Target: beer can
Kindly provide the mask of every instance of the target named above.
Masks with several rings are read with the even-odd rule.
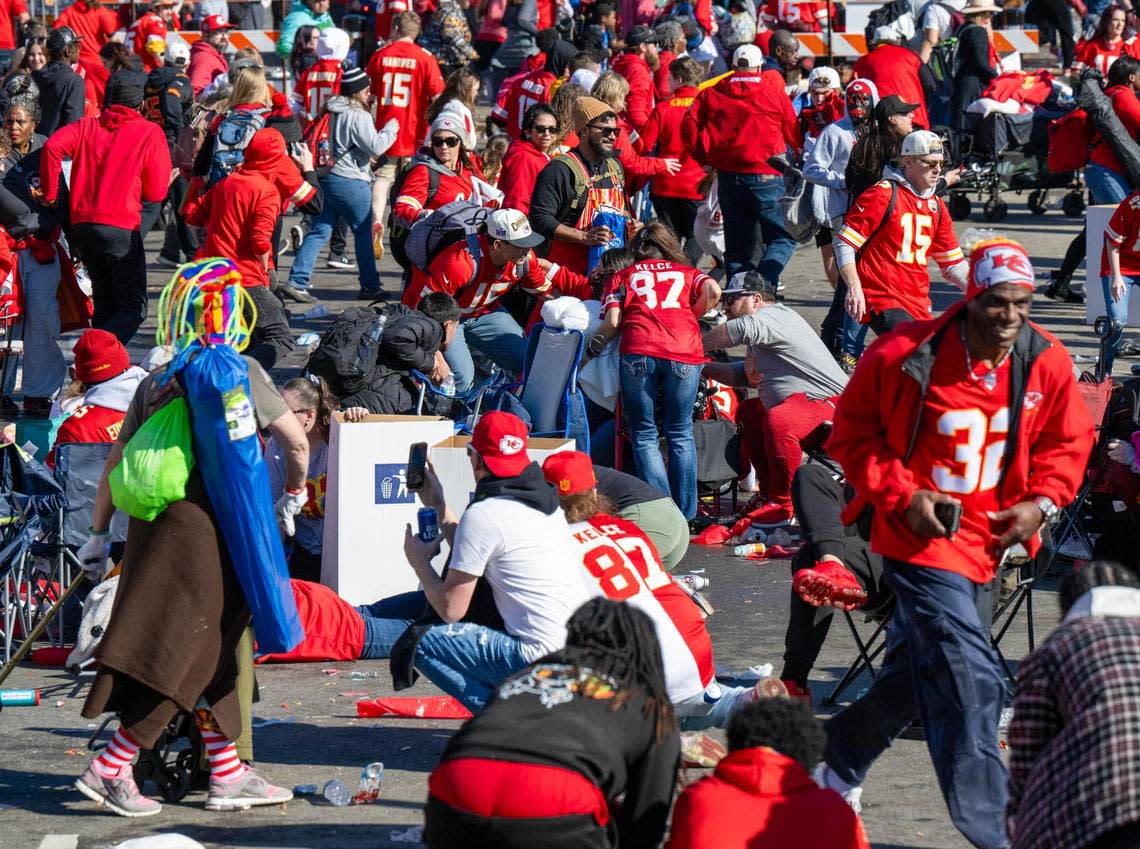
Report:
[[[438,535],[439,531],[437,514],[435,509],[430,507],[423,507],[417,512],[418,528],[418,535],[421,540],[425,542],[432,542]]]

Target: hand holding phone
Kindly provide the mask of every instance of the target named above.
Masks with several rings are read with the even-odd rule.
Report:
[[[406,485],[409,492],[417,492],[424,486],[427,461],[427,453],[428,449],[426,441],[411,444],[406,475]]]

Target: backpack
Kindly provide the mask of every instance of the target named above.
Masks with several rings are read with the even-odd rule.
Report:
[[[173,165],[189,174],[194,168],[195,162],[208,134],[209,127],[216,115],[214,111],[206,109],[198,109],[194,117],[187,123],[180,130],[172,152]]]
[[[1049,123],[1048,132],[1048,144],[1047,167],[1050,172],[1057,174],[1079,170],[1087,163],[1092,148],[1091,139],[1091,129],[1086,111],[1078,108]]]
[[[408,175],[415,166],[422,164],[427,166],[429,174],[429,183],[427,195],[423,208],[427,209],[438,191],[444,167],[431,157],[418,152],[397,176],[389,192],[388,205],[389,212],[387,226],[390,254],[403,269],[408,270],[411,265],[404,247],[410,231],[392,212]]]
[[[313,157],[314,169],[318,177],[327,175],[336,162],[332,154],[331,129],[331,114],[326,110],[322,110],[318,117],[309,123],[302,137],[302,141],[309,149]]]
[[[251,111],[232,110],[224,116],[214,136],[214,149],[205,187],[210,188],[233,171],[244,160],[244,150],[254,135],[264,127],[270,110],[266,107]]]
[[[800,244],[806,244],[812,240],[819,228],[812,206],[814,186],[804,179],[802,171],[793,167],[785,173],[785,192],[778,202],[785,224],[785,228],[795,241]]]
[[[948,39],[954,37],[964,24],[965,20],[963,12],[945,3],[935,0],[931,0],[922,7],[916,17],[916,29],[920,30],[924,29],[924,20],[928,11],[932,6],[936,6],[940,7],[950,14],[950,25],[948,31],[942,35],[943,39]]]
[[[431,262],[448,247],[462,241],[466,241],[468,250],[474,259],[472,277],[457,288],[469,285],[475,279],[481,257],[478,235],[480,226],[486,221],[489,210],[470,201],[456,200],[444,205],[428,216],[419,220],[410,230],[405,246],[407,259],[415,267],[425,272]]]
[[[375,368],[383,334],[388,318],[383,306],[370,305],[365,307],[351,307],[344,310],[322,336],[317,347],[310,356],[305,368],[308,373],[324,379],[333,395],[339,398],[354,394],[368,386]]]
[[[911,15],[911,7],[908,0],[891,0],[870,13],[864,32],[868,45],[870,45],[874,32],[880,27],[893,25],[897,21]]]

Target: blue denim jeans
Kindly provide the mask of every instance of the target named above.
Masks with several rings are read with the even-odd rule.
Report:
[[[453,373],[458,395],[469,391],[474,381],[474,366],[469,347],[474,348],[513,376],[522,371],[526,350],[526,338],[514,318],[503,308],[479,316],[461,321],[453,339],[444,353],[444,357]]]
[[[372,247],[371,231],[372,227],[371,186],[367,181],[351,179],[329,174],[319,180],[323,196],[322,211],[313,219],[311,229],[305,237],[290,270],[289,285],[302,289],[308,289],[313,268],[320,252],[329,239],[338,218],[342,218],[352,231],[361,287],[370,291],[380,291],[380,282]]]
[[[361,659],[384,659],[390,656],[392,646],[409,626],[426,612],[428,603],[425,594],[421,591],[414,591],[383,599],[371,605],[357,606],[357,610],[363,618],[365,627],[364,645],[361,654]]]
[[[769,281],[776,283],[794,251],[795,241],[787,232],[778,202],[786,190],[782,176],[720,172],[718,179],[719,200],[724,220],[726,281],[739,271],[757,270]],[[764,243],[764,254],[758,265],[752,265],[757,223]]]
[[[998,724],[1005,695],[1005,682],[989,636],[992,584],[979,585],[951,571],[884,559],[884,579],[895,594],[898,604],[888,631],[885,664],[866,693],[828,722],[825,761],[844,782],[860,785],[873,762],[916,717],[921,718],[933,764],[952,821],[974,846],[991,849],[1009,846],[1004,819],[1008,774],[997,747]]]
[[[1123,175],[1098,164],[1092,163],[1086,165],[1084,173],[1087,185],[1092,197],[1092,202],[1097,205],[1118,204],[1126,198],[1131,192],[1128,182]]]
[[[419,642],[415,657],[415,667],[443,691],[456,698],[474,713],[480,711],[490,699],[498,685],[507,677],[527,666],[519,639],[504,632],[471,623],[456,623],[436,626],[427,631]]]
[[[638,476],[662,492],[670,494],[686,519],[694,519],[697,509],[697,456],[692,431],[692,414],[701,372],[700,366],[644,355],[622,354],[621,359],[621,399],[631,441]],[[659,402],[661,406],[663,431],[668,447],[668,472],[659,447],[657,412]]]
[[[1111,289],[1111,276],[1107,275],[1102,277],[1106,315],[1114,322],[1119,322],[1120,326],[1111,332],[1106,343],[1106,360],[1105,367],[1107,375],[1111,373],[1115,357],[1115,349],[1123,335],[1123,331],[1128,322],[1130,292],[1133,286],[1140,286],[1140,276],[1121,275],[1126,285],[1120,301],[1113,300]]]

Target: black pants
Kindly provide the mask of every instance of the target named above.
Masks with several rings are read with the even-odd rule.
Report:
[[[488,817],[477,816],[457,810],[429,795],[425,811],[424,843],[430,849],[526,849],[606,849],[615,845],[606,829],[598,825],[592,816],[586,815],[528,819]]]
[[[188,225],[179,211],[183,203],[188,186],[188,180],[180,174],[171,184],[168,196],[172,214],[165,230],[163,246],[160,251],[161,255],[178,262],[192,258],[198,250],[199,244],[197,231]]]
[[[288,563],[289,578],[319,583],[321,579],[322,555],[313,553],[296,544],[294,544]]]
[[[333,230],[329,243],[329,258],[347,256],[347,245],[348,223],[342,218],[338,218]]]
[[[869,324],[871,329],[879,336],[883,335],[901,324],[916,320],[903,309],[893,308],[877,313],[872,313]]]
[[[287,315],[279,299],[265,285],[247,288],[257,312],[256,321],[252,334],[250,347],[245,353],[254,359],[267,370],[271,369],[280,359],[293,351],[294,347]]]
[[[1075,49],[1075,44],[1072,20],[1066,0],[1032,0],[1025,12],[1025,23],[1037,24],[1040,29],[1043,43],[1051,41],[1053,32],[1059,37],[1063,63],[1062,67],[1068,68],[1072,65]]]
[[[71,232],[71,243],[74,251],[84,262],[93,285],[93,327],[105,330],[115,335],[124,345],[128,343],[147,316],[146,266],[141,233],[137,231],[101,224],[81,223],[73,225]]]
[[[1057,280],[1069,278],[1074,274],[1081,263],[1085,261],[1086,253],[1087,226],[1074,238],[1068,247],[1061,264],[1055,276]]]
[[[1087,849],[1140,849],[1140,823],[1131,823],[1124,826],[1118,827],[1104,834],[1087,847]]]
[[[684,245],[685,254],[695,266],[700,259],[702,251],[694,236],[694,225],[699,205],[699,201],[689,199],[650,195],[654,210],[657,216],[675,232]]]
[[[859,534],[856,528],[843,526],[840,514],[846,502],[842,489],[825,467],[819,464],[806,464],[796,472],[792,486],[793,506],[805,537],[805,544],[792,560],[792,571],[810,567],[824,555],[838,557],[855,575],[860,584],[868,593],[867,611],[876,611],[890,602],[891,594],[882,579],[883,563],[880,556],[872,552],[869,545]],[[784,666],[780,677],[804,687],[826,639],[836,609],[811,606],[792,590],[788,625],[785,636]]]

